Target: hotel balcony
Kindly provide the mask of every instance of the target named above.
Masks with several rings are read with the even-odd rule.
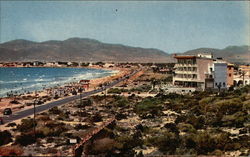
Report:
[[[187,81],[194,82],[198,82],[198,79],[196,78],[185,78],[175,77],[174,76],[173,81]]]
[[[175,70],[175,73],[178,74],[197,74],[199,72],[195,71],[185,71]]]
[[[175,64],[174,68],[183,67],[197,67],[197,64],[182,64],[178,63],[176,64]]]

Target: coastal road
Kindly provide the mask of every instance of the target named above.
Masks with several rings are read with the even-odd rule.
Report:
[[[134,71],[125,77],[123,77],[119,79],[112,82],[106,86],[99,89],[93,90],[94,91],[85,92],[81,94],[69,97],[67,97],[63,99],[52,102],[42,105],[36,106],[35,108],[35,112],[37,113],[42,112],[51,108],[65,104],[77,99],[80,99],[81,96],[82,98],[101,92],[116,85],[121,82],[136,74],[136,73],[140,71],[141,70],[138,70]],[[21,119],[25,117],[30,116],[34,114],[34,108],[30,108],[22,111],[13,113],[12,115],[6,116],[3,117],[4,124],[9,123],[13,121]]]

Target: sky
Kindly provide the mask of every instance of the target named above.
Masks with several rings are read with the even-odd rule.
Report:
[[[204,47],[213,48],[224,48],[230,45],[250,45],[250,22],[249,1],[211,1],[179,1],[120,1],[57,1],[0,1],[0,43],[17,39],[25,39],[39,42],[49,40],[65,40],[72,37],[89,38],[95,39],[102,42],[129,45],[130,46],[159,49],[169,53],[184,52],[188,50]]]

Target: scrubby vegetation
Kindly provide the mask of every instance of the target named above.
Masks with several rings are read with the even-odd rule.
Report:
[[[145,155],[143,151],[152,148],[153,151],[149,155],[215,155],[219,156],[223,155],[227,155],[231,152],[238,151],[240,155],[248,155],[250,152],[249,148],[250,142],[250,125],[249,121],[250,117],[250,85],[233,91],[226,91],[218,93],[209,91],[199,92],[195,92],[189,95],[182,95],[174,93],[168,94],[160,93],[155,96],[141,97],[136,94],[132,94],[127,97],[120,95],[123,92],[128,92],[134,89],[126,90],[119,88],[112,88],[107,92],[111,94],[106,96],[104,94],[91,96],[90,98],[77,101],[63,108],[59,107],[55,107],[44,113],[37,116],[35,121],[32,119],[23,119],[19,125],[13,125],[18,133],[15,137],[14,143],[20,146],[28,147],[32,144],[40,144],[42,140],[48,143],[55,143],[55,148],[46,151],[52,153],[57,153],[56,146],[67,149],[72,147],[69,142],[70,138],[77,139],[78,143],[82,138],[99,126],[112,117],[116,117],[116,123],[105,128],[85,145],[83,150],[89,154],[95,155],[118,156],[140,156]],[[0,145],[9,144],[13,138],[10,132],[0,132],[0,134],[5,136],[5,139],[0,139]],[[143,91],[147,91],[152,86],[144,85],[139,87]],[[34,133],[33,129],[34,125],[36,129]]]
[[[146,125],[141,125],[134,127],[134,132],[125,128],[116,127],[115,130],[122,133],[115,138],[116,144],[113,148],[117,150],[122,154],[122,152],[127,152],[131,155],[137,154],[132,150],[143,147],[155,147],[160,152],[164,154],[175,155],[225,155],[226,152],[237,151],[241,151],[240,155],[246,155],[250,153],[249,148],[250,142],[249,130],[250,126],[249,121],[249,114],[250,86],[244,86],[246,87],[233,91],[220,93],[206,92],[195,92],[191,95],[167,94],[168,95],[159,94],[155,97],[149,97],[134,103],[133,107],[135,112],[141,119],[145,119],[149,122],[154,120],[154,126]],[[156,125],[164,115],[161,111],[166,110],[176,112],[176,117],[173,123],[166,122],[164,126]]]

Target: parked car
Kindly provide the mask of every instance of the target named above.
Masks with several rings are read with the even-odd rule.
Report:
[[[3,119],[4,118],[0,117],[0,125],[3,124],[4,124]]]
[[[11,115],[12,113],[12,112],[11,108],[5,108],[3,112],[4,115]]]

